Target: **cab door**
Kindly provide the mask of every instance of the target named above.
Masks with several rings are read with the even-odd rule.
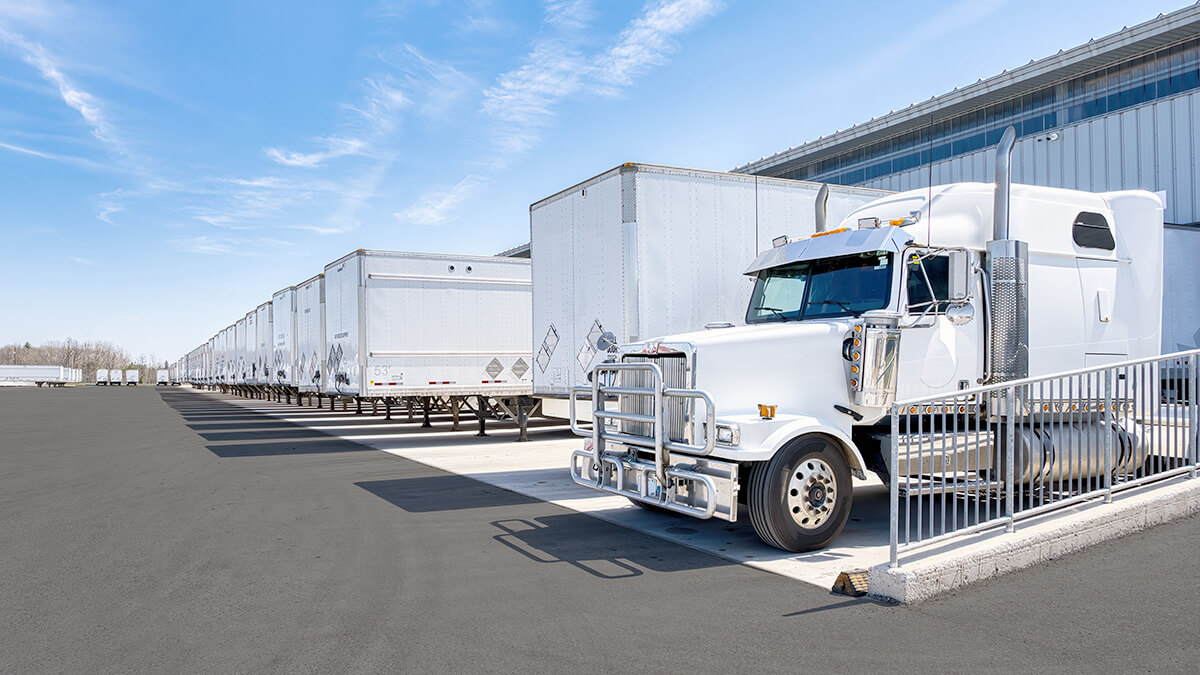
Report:
[[[968,322],[956,324],[947,317],[950,267],[948,254],[909,248],[904,253],[900,293],[904,317],[901,321],[900,360],[897,388],[898,400],[954,391],[975,386],[983,374],[983,343],[984,337],[982,291],[979,275],[972,273],[970,278],[971,298],[967,304],[974,315]],[[978,252],[968,252],[974,268],[978,266]]]

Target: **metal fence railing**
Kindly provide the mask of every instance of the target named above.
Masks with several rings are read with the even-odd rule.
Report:
[[[891,416],[890,489],[890,565],[898,566],[898,554],[954,537],[1001,526],[1012,532],[1020,520],[1086,500],[1101,498],[1111,502],[1113,492],[1185,473],[1195,478],[1199,467],[1200,349],[1192,351],[1033,378],[894,403]]]

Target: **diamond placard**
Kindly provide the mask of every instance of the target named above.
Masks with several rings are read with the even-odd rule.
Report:
[[[591,329],[587,336],[587,343],[594,351],[599,340],[599,339],[604,333],[603,328],[598,319],[595,320]]]
[[[584,344],[577,355],[577,360],[582,369],[586,372],[588,367],[597,350],[590,344]]]
[[[551,323],[543,342],[543,347],[547,352],[548,357],[552,355],[559,341],[559,335],[554,326]]]
[[[503,372],[504,368],[498,359],[494,358],[486,367],[485,370],[492,379],[496,378]]]
[[[543,345],[535,359],[537,364],[543,373],[545,372],[550,362],[551,357],[544,345]]]
[[[523,358],[519,358],[511,367],[513,374],[519,379],[523,377],[529,370],[529,367]]]

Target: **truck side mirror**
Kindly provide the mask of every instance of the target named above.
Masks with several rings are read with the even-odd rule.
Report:
[[[964,250],[950,250],[949,254],[948,269],[949,276],[948,283],[948,302],[966,302],[971,299],[972,279],[972,267],[969,253]]]

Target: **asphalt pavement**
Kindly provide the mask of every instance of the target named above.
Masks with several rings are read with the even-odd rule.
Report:
[[[1178,521],[913,606],[891,606],[837,595],[244,409],[216,395],[180,388],[82,386],[64,389],[0,388],[0,672],[526,672],[603,671],[772,672],[957,671],[1193,672],[1200,657],[1200,517]],[[366,415],[354,424],[380,423]]]

